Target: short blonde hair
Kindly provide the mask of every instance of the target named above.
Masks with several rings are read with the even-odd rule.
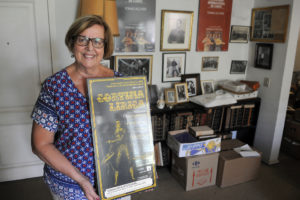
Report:
[[[89,15],[81,17],[80,17],[76,19],[70,27],[65,37],[65,43],[68,48],[70,52],[73,52],[77,36],[85,30],[89,28],[94,25],[99,25],[104,27],[104,35],[105,39],[104,50],[104,56],[103,56],[105,59],[110,57],[112,55],[113,51],[113,37],[111,33],[111,31],[108,25],[101,16],[95,15]]]

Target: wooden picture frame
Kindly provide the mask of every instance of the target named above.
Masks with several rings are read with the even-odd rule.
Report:
[[[274,45],[269,43],[256,43],[255,54],[255,67],[258,68],[266,69],[270,69],[272,68],[272,64],[273,48]]]
[[[206,57],[202,57],[202,71],[217,71],[218,69],[219,57],[215,56],[208,56]]]
[[[232,60],[231,64],[230,73],[231,74],[245,74],[246,69],[247,65],[247,60]]]
[[[200,77],[200,74],[198,73],[194,73],[196,74],[186,74],[181,76],[181,80],[182,82],[186,82],[187,84],[188,89],[188,93],[189,97],[199,95],[201,94]]]
[[[191,46],[192,27],[193,23],[193,15],[194,15],[193,11],[184,11],[166,10],[162,10],[161,19],[162,20],[161,25],[161,31],[160,50],[163,51],[189,51]]]
[[[186,73],[185,72],[186,58],[186,53],[184,52],[179,52],[175,53],[163,53],[163,65],[162,70],[163,68],[162,75],[162,82],[177,82],[181,80],[181,75]]]
[[[251,26],[251,33],[250,38],[252,41],[265,42],[285,42],[288,24],[289,14],[289,5],[285,5],[281,6],[277,6],[260,8],[256,8],[252,9]]]
[[[209,94],[214,92],[214,81],[212,80],[203,80],[202,82],[201,80],[201,85],[203,95],[204,94]]]
[[[250,27],[248,26],[232,25],[231,28],[230,37],[230,41],[228,42],[233,43],[248,43],[248,40],[250,31]]]
[[[176,104],[175,91],[175,89],[173,88],[169,88],[164,90],[165,97],[165,101],[167,105],[172,105]]]
[[[114,67],[115,66],[114,63],[114,58],[115,60],[114,56],[112,56],[108,59],[104,59],[100,61],[102,62],[99,62],[104,66],[110,69],[115,70]]]
[[[187,88],[187,84],[185,83],[177,83],[174,85],[175,89],[175,94],[176,102],[179,103],[188,102],[189,100],[188,92]]]
[[[151,55],[116,55],[115,58],[115,71],[120,72],[122,75],[127,76],[146,76],[147,78],[147,83],[151,85],[152,75],[152,70],[153,56]]]

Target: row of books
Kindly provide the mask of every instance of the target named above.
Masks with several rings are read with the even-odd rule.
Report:
[[[246,127],[254,125],[254,121],[255,119],[254,115],[255,111],[255,104],[245,104],[243,105],[236,105],[228,107],[227,108],[226,112],[225,127],[223,128],[228,129],[233,129],[242,127]]]

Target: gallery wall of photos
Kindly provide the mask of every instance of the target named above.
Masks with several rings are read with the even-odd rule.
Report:
[[[286,6],[254,9],[249,9],[251,2],[227,0],[187,0],[182,8],[182,0],[173,0],[171,5],[169,1],[147,0],[135,0],[129,1],[117,0],[120,36],[115,38],[115,51],[112,58],[103,62],[107,66],[128,76],[143,75],[147,77],[148,84],[157,85],[162,95],[171,94],[170,98],[174,96],[174,101],[179,97],[177,93],[185,90],[185,98],[179,101],[188,101],[188,97],[213,92],[219,80],[230,79],[236,80],[245,79],[248,67],[255,67],[270,70],[272,69],[272,60],[273,42],[285,42],[286,26],[290,8]],[[270,30],[273,25],[272,17],[277,19],[279,14],[285,16],[280,20],[281,26],[275,30]],[[249,59],[249,43],[255,43],[255,59]],[[166,93],[165,89],[175,89]],[[173,102],[171,98],[169,103]]]

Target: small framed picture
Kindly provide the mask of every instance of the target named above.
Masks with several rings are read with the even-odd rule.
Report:
[[[104,66],[113,70],[114,70],[114,56],[112,56],[108,59],[103,59],[100,63]]]
[[[230,72],[230,74],[245,74],[246,66],[247,68],[247,61],[245,60],[232,60]]]
[[[201,85],[203,95],[204,94],[209,94],[214,92],[214,81],[212,80],[203,80],[202,82],[201,80]]]
[[[233,25],[231,26],[230,41],[232,43],[248,43],[248,40],[250,31],[250,27],[248,26],[241,26]]]
[[[198,73],[194,74],[186,74],[181,76],[181,80],[182,82],[186,82],[187,84],[188,91],[188,95],[189,97],[199,95],[201,94],[200,79],[200,74]]]
[[[169,88],[164,90],[165,96],[165,100],[166,104],[171,105],[176,104],[175,91],[175,89],[173,88]]]
[[[151,55],[124,55],[119,55],[115,56],[115,63],[116,65],[115,70],[119,72],[125,76],[146,76],[147,78],[147,83],[151,85],[152,73],[152,64],[153,56]]]
[[[179,103],[188,102],[189,100],[188,94],[187,85],[186,83],[176,83],[175,86],[175,94],[176,102]]]
[[[193,12],[191,11],[182,11],[166,10],[162,10],[162,14],[161,33],[160,50],[163,51],[189,51],[191,46],[191,40],[193,20]]]
[[[177,82],[181,80],[181,75],[185,73],[186,54],[185,52],[183,53],[163,53],[163,67],[162,78],[162,82],[172,82],[177,81]]]
[[[273,44],[267,43],[256,43],[255,58],[255,66],[256,68],[271,69],[272,65],[272,60],[273,48]]]
[[[202,71],[217,71],[218,69],[218,67],[219,57],[203,57],[202,60]]]

